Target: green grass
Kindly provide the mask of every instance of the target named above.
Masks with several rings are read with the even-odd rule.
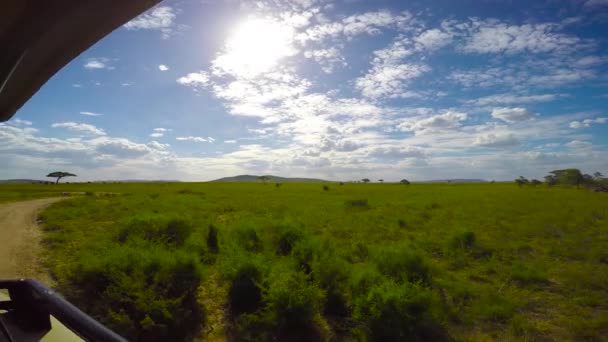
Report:
[[[347,184],[324,189],[322,184],[274,184],[175,183],[171,184],[123,184],[57,185],[58,191],[121,192],[120,196],[84,196],[57,203],[43,211],[45,259],[62,295],[130,339],[163,336],[174,339],[185,339],[194,336],[210,339],[277,340],[427,340],[602,340],[608,333],[608,219],[608,195],[570,188],[520,187],[513,184]],[[11,191],[40,191],[48,186],[10,186]]]

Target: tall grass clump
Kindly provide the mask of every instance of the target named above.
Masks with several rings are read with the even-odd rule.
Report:
[[[354,318],[363,323],[363,332],[369,341],[396,341],[419,340],[427,340],[434,334],[430,331],[436,327],[431,312],[432,294],[429,289],[418,283],[412,283],[408,282],[398,283],[392,280],[388,280],[372,287],[366,295],[358,298],[355,305]]]
[[[121,244],[133,239],[141,239],[149,241],[158,242],[173,245],[181,246],[192,233],[194,229],[193,225],[186,219],[157,214],[140,214],[128,218],[126,222],[117,235],[117,239]]]
[[[423,256],[406,245],[399,245],[390,247],[382,248],[375,254],[374,259],[381,273],[393,279],[398,282],[420,282],[426,284],[430,283],[431,277],[430,268],[428,262]]]
[[[74,267],[72,275],[62,287],[69,290],[65,293],[68,298],[80,304],[82,309],[128,339],[133,340],[182,340],[194,334],[204,319],[196,298],[196,291],[202,280],[203,272],[195,256],[187,253],[171,251],[152,245],[145,249],[129,245],[112,247],[103,255],[84,255]]]

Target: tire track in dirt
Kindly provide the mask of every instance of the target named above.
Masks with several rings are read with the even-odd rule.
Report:
[[[23,278],[32,278],[50,286],[50,279],[46,271],[42,269],[39,258],[41,249],[40,241],[41,239],[41,231],[36,222],[38,213],[47,206],[66,198],[47,198],[20,202],[7,203],[0,205],[0,279]]]

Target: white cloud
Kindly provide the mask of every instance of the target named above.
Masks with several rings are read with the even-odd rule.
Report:
[[[158,65],[158,69],[161,71],[165,71],[169,70],[169,67],[163,64],[159,64],[161,65]]]
[[[169,147],[170,149],[170,144],[163,144],[157,141],[152,141],[147,144],[147,145],[152,148],[158,150],[167,150]]]
[[[105,131],[94,126],[89,124],[70,122],[65,122],[63,123],[53,123],[50,127],[57,128],[64,128],[71,131],[89,134],[92,135],[97,135],[101,136],[106,135]]]
[[[89,58],[85,64],[84,63],[84,68],[89,69],[100,69],[113,70],[114,68],[113,66],[109,64],[112,61],[108,58],[102,57],[98,58]]]
[[[492,19],[482,21],[473,19],[468,25],[466,35],[467,35],[466,42],[462,49],[465,53],[505,53],[510,54],[526,52],[535,53],[558,52],[572,52],[584,45],[582,40],[574,36],[556,32],[559,28],[559,25],[549,23],[537,24],[511,25]]]
[[[125,87],[132,86],[133,84],[129,82],[123,82],[125,83],[121,83],[121,86]]]
[[[515,95],[507,93],[499,94],[487,96],[471,100],[465,101],[468,103],[475,104],[479,106],[485,106],[495,104],[514,104],[525,103],[544,102],[548,102],[552,101],[556,99],[561,95],[557,94],[551,94],[529,95]]]
[[[159,138],[164,136],[164,133],[156,132],[151,133],[149,136],[155,138]]]
[[[343,67],[347,66],[347,64],[339,49],[335,47],[331,47],[327,49],[323,49],[309,50],[304,52],[304,57],[313,59],[322,66],[322,70],[326,73],[332,73],[337,65]]]
[[[79,113],[79,114],[87,116],[94,116],[94,117],[98,116],[102,116],[102,114],[100,113],[86,111],[82,111],[80,112]]]
[[[207,72],[202,71],[197,73],[190,73],[185,76],[181,77],[177,79],[177,83],[182,85],[189,86],[194,88],[206,86],[209,81],[209,76]]]
[[[77,88],[81,88],[82,86],[82,85],[78,83],[74,83],[73,85],[72,83],[72,87]]]
[[[510,123],[525,121],[530,119],[534,117],[534,114],[524,108],[520,107],[508,108],[510,107],[505,107],[501,108],[497,108],[493,109],[491,115],[495,118]]]
[[[224,140],[224,143],[229,144],[235,144],[238,142],[235,140]]]
[[[484,147],[503,148],[507,147],[511,147],[519,145],[519,140],[512,134],[502,134],[498,135],[490,133],[490,134],[481,135],[476,138],[474,145]]]
[[[372,61],[372,67],[363,77],[359,77],[355,82],[356,86],[364,96],[372,99],[391,98],[398,98],[417,97],[415,93],[407,90],[407,86],[411,80],[416,78],[431,70],[428,65],[416,63],[402,63],[403,58],[409,56],[412,52],[405,47],[402,40],[397,40],[387,48],[380,50],[374,52],[375,57]]]
[[[168,6],[159,6],[152,9],[130,21],[125,24],[124,27],[129,30],[157,30],[161,32],[161,37],[165,39],[169,38],[174,33],[176,14],[172,7]]]
[[[603,124],[608,123],[608,118],[604,117],[597,117],[599,118],[591,119],[585,119],[581,121],[574,121],[570,122],[569,127],[573,129],[587,128],[590,127],[594,124]]]
[[[203,142],[213,143],[216,140],[208,136],[207,138],[194,136],[187,136],[185,137],[176,137],[176,140],[181,141]]]
[[[414,131],[421,132],[448,129],[453,129],[461,126],[461,122],[466,120],[468,116],[466,113],[451,111],[446,111],[445,113],[423,118],[418,117],[416,118],[407,119],[397,126],[401,131]]]
[[[413,40],[424,48],[429,50],[433,50],[438,49],[444,46],[449,44],[452,40],[452,34],[442,31],[439,29],[429,29],[418,36]]]
[[[30,121],[17,118],[16,118],[7,122],[8,124],[12,124],[16,126],[31,126],[33,123]]]
[[[572,149],[576,149],[578,150],[582,149],[586,149],[592,146],[592,145],[590,142],[578,140],[573,140],[568,143],[564,144],[568,147]]]

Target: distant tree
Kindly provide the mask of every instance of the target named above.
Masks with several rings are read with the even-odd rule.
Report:
[[[61,178],[68,177],[76,177],[77,175],[71,173],[56,171],[58,172],[53,172],[48,174],[47,177],[57,178],[56,179],[55,184],[57,184]]]
[[[515,179],[515,183],[520,187],[523,187],[521,186],[525,185],[529,184],[529,180],[522,176],[518,177],[520,178]]]
[[[369,183],[370,181],[370,179],[366,178],[365,178],[361,180],[363,183]]]
[[[270,176],[266,176],[267,175],[263,176],[259,176],[258,179],[259,180],[263,182],[264,183],[268,182],[271,179]]]
[[[545,181],[545,183],[549,186],[553,186],[558,184],[557,178],[553,175],[548,175],[544,177]]]
[[[340,186],[344,185],[344,182],[340,181],[339,184]]]
[[[400,183],[405,185],[409,185],[411,183],[406,179],[402,179],[400,182]]]
[[[595,172],[593,175],[595,179],[595,180],[599,181],[603,180],[603,176],[604,177],[602,173],[600,172]]]
[[[377,180],[381,183],[382,183],[385,181],[382,179]]]
[[[595,180],[593,176],[588,174],[584,174],[582,177],[582,184],[588,185],[592,185],[595,184]]]
[[[576,185],[578,189],[583,184],[585,180],[582,173],[579,169],[564,169],[560,170],[555,170],[548,173],[554,175],[556,179],[558,184]]]
[[[530,182],[530,185],[534,186],[541,185],[542,183],[541,181],[536,179],[532,179]]]

